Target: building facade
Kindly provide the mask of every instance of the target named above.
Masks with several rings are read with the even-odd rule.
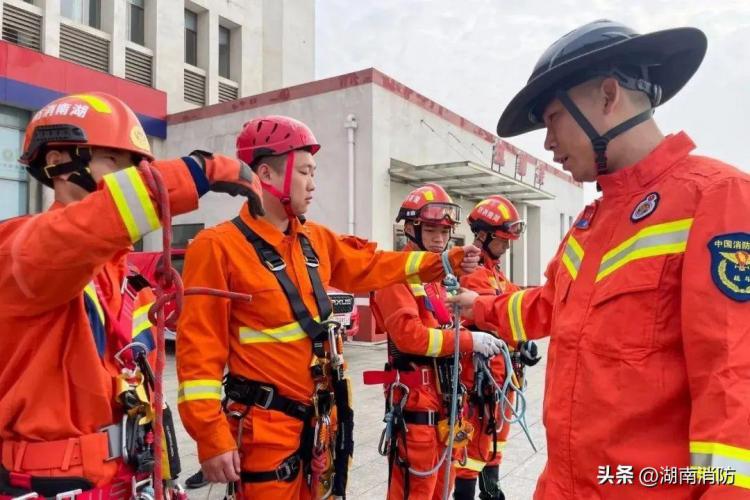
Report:
[[[30,178],[18,163],[24,130],[32,114],[59,96],[73,92],[104,91],[120,97],[134,109],[142,123],[157,158],[181,156],[197,148],[234,155],[235,139],[243,124],[256,116],[279,114],[292,116],[310,125],[323,147],[316,157],[318,165],[316,197],[309,216],[339,232],[353,234],[376,241],[383,249],[399,249],[405,242],[402,227],[394,222],[400,204],[410,190],[428,181],[443,185],[467,215],[476,202],[492,193],[510,197],[528,223],[526,234],[513,244],[503,263],[506,273],[519,285],[535,285],[544,282],[544,269],[583,203],[583,189],[571,177],[373,68],[315,81],[315,0],[0,0],[0,219],[41,211],[51,203],[52,192]],[[207,194],[198,211],[175,218],[175,246],[184,247],[199,230],[235,216],[243,200]],[[137,249],[158,250],[162,236],[153,232],[137,244]],[[453,244],[469,243],[472,237],[465,221],[454,233]],[[367,341],[375,338],[365,310],[360,336]],[[368,302],[363,296],[358,302],[366,310]]]
[[[0,219],[37,211],[48,203],[40,187],[16,162],[21,144],[19,137],[32,114],[48,102],[66,93],[94,90],[106,91],[120,97],[136,110],[153,146],[166,138],[166,115],[308,81],[314,80],[315,0],[0,0],[0,23],[2,27],[0,53]]]

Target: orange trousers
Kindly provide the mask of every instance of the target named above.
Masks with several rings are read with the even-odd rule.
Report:
[[[267,410],[257,407],[252,407],[242,421],[243,425],[240,450],[241,465],[242,471],[261,472],[276,470],[289,456],[294,454],[299,448],[304,425],[302,421],[273,410]],[[305,480],[304,474],[301,470],[292,481],[243,482],[242,491],[245,500],[255,499],[306,500],[313,497],[310,487]],[[233,434],[238,435],[238,419],[228,417]],[[331,416],[332,424],[331,435],[335,435],[336,414],[334,409]]]
[[[439,439],[437,426],[412,424],[407,424],[408,431],[405,436],[399,436],[398,447],[398,456],[406,460],[410,467],[418,471],[428,471],[434,468],[440,460],[445,450],[445,446]],[[449,455],[437,471],[425,477],[409,473],[408,480],[408,500],[423,500],[442,499],[444,486],[445,468],[451,466],[451,459]],[[429,411],[440,412],[441,406],[440,398],[435,387],[428,385],[424,385],[417,387],[412,387],[405,407],[405,411]],[[390,471],[391,476],[387,500],[403,500],[406,496],[406,479],[403,468],[395,460]],[[455,469],[451,467],[450,480],[452,491],[455,478]]]

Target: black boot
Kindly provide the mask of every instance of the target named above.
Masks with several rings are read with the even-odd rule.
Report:
[[[456,478],[455,481],[454,495],[453,496],[454,500],[474,500],[475,496],[476,479],[472,479]]]
[[[189,489],[193,489],[200,488],[209,483],[205,480],[203,475],[202,470],[200,470],[188,478],[185,482],[185,486]]]
[[[505,496],[500,487],[499,480],[499,466],[495,465],[496,466],[486,466],[479,475],[479,485],[480,493],[479,498],[482,500],[505,500]]]

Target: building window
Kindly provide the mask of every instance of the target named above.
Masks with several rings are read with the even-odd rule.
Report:
[[[230,29],[220,26],[219,27],[219,75],[228,79],[230,78],[230,45],[231,33]]]
[[[81,24],[85,24],[94,28],[100,29],[101,23],[101,7],[100,0],[61,0],[60,7],[62,16]]]
[[[0,220],[27,214],[29,188],[28,181],[28,176],[23,165],[19,164],[17,160],[20,156],[24,133],[24,129],[28,121],[28,112],[4,106],[0,106]]]
[[[189,10],[185,9],[185,62],[194,66],[197,66],[197,43],[198,39],[197,30],[197,23],[198,17],[196,13]]]
[[[145,42],[144,16],[145,0],[128,0],[128,24],[129,32],[128,37],[131,42],[144,46]]]

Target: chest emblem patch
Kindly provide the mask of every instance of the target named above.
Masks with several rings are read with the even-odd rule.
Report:
[[[635,223],[644,219],[653,213],[657,208],[660,198],[659,194],[655,192],[652,192],[645,197],[642,201],[638,203],[631,214],[631,222]]]

